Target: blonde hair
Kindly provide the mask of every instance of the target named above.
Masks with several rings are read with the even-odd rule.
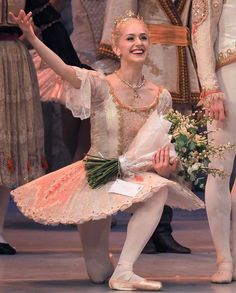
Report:
[[[111,34],[111,43],[113,48],[118,45],[119,40],[121,36],[121,25],[125,23],[130,20],[135,19],[136,19],[142,22],[146,27],[146,25],[144,22],[142,17],[136,14],[130,10],[124,12],[126,13],[122,16],[118,17],[115,19],[113,28]]]

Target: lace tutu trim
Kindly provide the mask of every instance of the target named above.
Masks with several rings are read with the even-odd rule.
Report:
[[[107,193],[113,182],[109,182],[100,188],[96,189],[91,189],[88,185],[83,162],[80,161],[39,178],[12,191],[13,198],[24,215],[39,223],[52,225],[61,224],[80,224],[92,220],[102,219],[119,211],[123,211],[138,203],[145,201],[159,191],[163,186],[168,186],[169,194],[167,204],[173,207],[183,208],[189,210],[195,210],[200,208],[204,208],[204,203],[194,194],[188,189],[175,182],[163,178],[154,173],[148,172],[141,173],[138,177],[139,183],[145,185],[135,198],[113,193]],[[137,182],[136,178],[127,178],[132,182]]]

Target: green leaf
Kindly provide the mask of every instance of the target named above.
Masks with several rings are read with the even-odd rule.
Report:
[[[196,144],[194,142],[190,142],[189,145],[189,149],[192,151],[196,149]]]

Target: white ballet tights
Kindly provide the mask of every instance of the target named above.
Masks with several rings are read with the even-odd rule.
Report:
[[[229,187],[227,187],[228,180],[224,179],[216,178],[209,176],[206,187],[206,205],[209,224],[212,236],[216,251],[217,259],[217,264],[226,263],[232,263],[232,259],[230,247],[230,242],[231,210],[231,197],[229,191]]]
[[[128,224],[127,235],[118,264],[113,275],[114,268],[109,257],[109,236],[111,220],[111,216],[102,220],[92,221],[79,225],[78,226],[82,243],[87,270],[89,276],[94,283],[102,283],[112,275],[112,278],[118,279],[133,280],[142,279],[133,273],[133,265],[139,256],[145,245],[154,231],[161,217],[164,205],[167,199],[168,193],[168,189],[164,187],[150,198],[138,206]],[[140,229],[143,231],[140,233]]]
[[[150,198],[139,206],[136,210],[128,223],[127,234],[125,242],[119,259],[118,264],[111,279],[117,279],[129,281],[138,281],[143,279],[133,273],[133,266],[138,258],[147,242],[150,238],[159,222],[168,194],[168,189],[164,187]]]
[[[5,216],[7,211],[9,199],[10,197],[10,191],[7,187],[1,186],[0,187],[0,243],[6,243],[6,241],[3,236],[4,224]]]
[[[83,224],[78,225],[78,227],[80,234],[86,266],[88,274],[91,280],[95,283],[102,283],[110,277],[114,271],[114,267],[111,261],[109,254],[109,237],[111,222],[111,217],[108,217],[105,219],[94,221],[87,222]]]
[[[218,177],[208,176],[205,195],[206,197],[206,205],[210,229],[215,247],[216,251],[218,269],[221,264],[225,264],[221,267],[232,267],[234,258],[234,266],[236,266],[236,186],[235,184],[230,195],[229,188],[229,177],[222,179]],[[236,67],[236,63],[235,63],[222,67],[218,72],[218,76],[222,91],[224,91],[226,95],[226,102],[227,117],[224,123],[216,123],[211,126],[208,126],[208,130],[215,129],[219,126],[220,130],[212,134],[216,144],[224,144],[229,142],[234,143],[236,142],[235,122],[236,120],[236,100],[235,95],[236,91],[234,74]],[[212,167],[221,168],[228,174],[232,173],[235,151],[236,150],[226,153],[223,160],[217,159],[212,160]],[[230,247],[230,238],[231,240],[232,247]]]

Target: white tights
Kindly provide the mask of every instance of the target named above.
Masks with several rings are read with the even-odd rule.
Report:
[[[141,279],[133,273],[133,265],[141,253],[145,245],[154,231],[161,217],[164,205],[167,199],[168,193],[168,189],[164,187],[150,198],[138,206],[128,224],[127,235],[117,266],[112,276],[113,279],[134,280]],[[79,229],[81,237],[88,274],[94,282],[100,282],[105,281],[105,279],[111,276],[113,269],[109,257],[108,242],[111,218],[87,223],[79,225]],[[140,229],[142,229],[142,233],[140,233]]]
[[[228,182],[221,182],[220,183],[221,179],[213,178],[210,175],[207,182],[206,191],[206,205],[209,224],[212,236],[216,251],[217,259],[217,264],[226,263],[232,263],[232,259],[230,245],[230,238],[231,220],[232,200],[231,196],[229,192],[229,188],[230,187],[226,188]],[[232,214],[232,223],[236,220]],[[236,245],[236,241],[234,244],[232,241],[232,246]],[[222,181],[228,181],[227,179]]]
[[[91,280],[96,283],[102,283],[112,275],[114,269],[109,256],[109,235],[111,223],[111,217],[106,217],[108,218],[96,221],[85,222],[87,223],[78,225],[79,230],[82,244],[85,261],[88,274]]]
[[[236,187],[235,183],[231,193],[231,195],[229,189],[229,178],[223,179],[216,177],[208,176],[206,188],[206,205],[210,229],[215,247],[217,256],[217,262],[218,266],[223,263],[227,263],[234,264],[236,268]],[[234,143],[236,142],[235,122],[236,118],[236,99],[235,95],[236,91],[235,82],[235,75],[236,63],[235,63],[222,67],[218,72],[218,76],[222,91],[224,91],[226,95],[226,103],[227,117],[223,124],[216,123],[213,125],[208,127],[208,130],[214,129],[218,126],[221,127],[219,131],[213,133],[213,137],[216,144],[224,144],[229,142]],[[235,152],[236,151],[226,152],[224,160],[216,159],[212,160],[212,166],[218,168],[222,168],[226,173],[231,174],[233,167]],[[230,249],[230,238],[232,246]]]
[[[7,187],[1,186],[0,187],[0,243],[5,243],[6,241],[3,236],[4,223],[6,212],[7,212],[8,204],[10,196],[10,191]]]
[[[140,206],[135,212],[128,223],[127,234],[125,242],[116,268],[112,277],[116,279],[122,279],[126,280],[135,281],[141,278],[133,273],[133,266],[138,258],[147,242],[150,238],[158,224],[159,223],[168,194],[168,188],[162,188],[159,192],[155,194],[149,199]],[[141,228],[142,230],[141,236],[139,232]]]

